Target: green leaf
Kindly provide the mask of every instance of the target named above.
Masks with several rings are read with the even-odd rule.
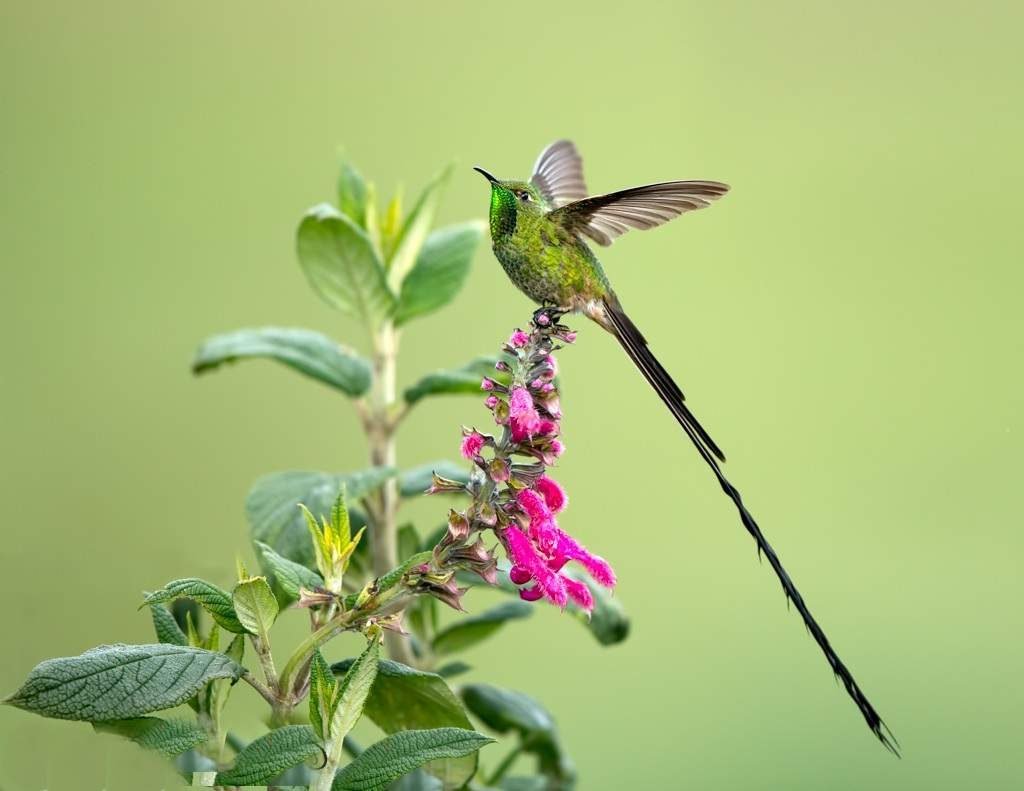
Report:
[[[488,638],[510,620],[526,618],[532,615],[534,607],[527,603],[520,601],[505,602],[478,615],[459,619],[438,633],[433,639],[433,651],[439,655],[449,654],[464,650]]]
[[[279,612],[278,603],[265,577],[254,577],[243,580],[236,585],[232,594],[233,604],[239,621],[247,632],[258,636],[266,643],[269,632]]]
[[[464,483],[469,481],[469,472],[465,467],[452,461],[439,460],[430,462],[405,471],[400,474],[398,483],[400,495],[404,497],[414,497],[423,495],[432,483],[432,476],[434,472],[443,477]]]
[[[99,646],[78,656],[46,660],[34,668],[21,688],[3,702],[51,718],[94,721],[131,718],[179,705],[190,698],[209,681],[220,678],[239,679],[245,669],[223,654],[198,649],[165,644],[145,645],[118,645]]]
[[[593,610],[588,618],[586,613],[576,607],[571,608],[573,612],[602,645],[613,645],[624,641],[630,632],[630,619],[620,601],[612,595],[609,590],[597,584],[586,574],[575,570],[567,571],[568,575],[586,584],[592,595],[595,603]]]
[[[271,327],[254,329],[244,329],[208,338],[198,349],[192,367],[193,372],[199,374],[216,369],[223,364],[245,359],[267,359],[277,361],[297,371],[354,397],[361,396],[369,390],[372,379],[371,364],[354,351],[341,346],[323,334],[309,330]]]
[[[371,746],[335,776],[331,791],[377,791],[386,787],[392,781],[431,761],[475,755],[478,750],[494,740],[474,731],[456,728],[439,728],[427,730],[411,730],[395,733]]]
[[[435,674],[417,670],[390,660],[381,660],[376,680],[364,707],[364,714],[388,734],[413,729],[451,727],[471,729],[472,725],[461,703],[442,678]],[[476,755],[448,759],[430,765],[427,771],[458,788],[476,773]],[[332,670],[336,675],[347,672],[353,660],[346,660],[332,665]]]
[[[166,603],[181,598],[189,598],[201,605],[221,627],[235,633],[241,633],[246,630],[239,621],[233,607],[231,597],[227,592],[212,584],[197,578],[184,578],[167,583],[162,589],[154,592],[145,597],[143,605],[153,605]]]
[[[110,733],[124,737],[144,748],[158,751],[170,757],[178,755],[206,741],[207,735],[204,729],[194,723],[180,720],[165,720],[155,717],[139,717],[135,718],[92,722],[93,728],[100,733]]]
[[[309,716],[311,725],[318,738],[324,742],[327,738],[328,734],[324,727],[325,723],[330,723],[336,703],[335,692],[338,685],[329,667],[318,649],[314,651],[310,667],[309,706]]]
[[[173,615],[168,608],[160,604],[155,604],[150,609],[155,632],[159,642],[182,646],[188,645],[188,638],[178,625]]]
[[[399,293],[404,280],[418,258],[431,225],[439,196],[441,191],[453,172],[454,166],[450,164],[429,182],[406,217],[399,232],[395,245],[395,251],[387,263],[387,284],[395,294]]]
[[[493,368],[498,358],[491,356],[480,356],[460,368],[449,370],[439,370],[425,376],[404,391],[404,398],[409,404],[413,404],[427,396],[447,394],[475,394],[482,395],[481,382],[484,375],[499,381],[503,379]]]
[[[368,200],[367,187],[363,178],[356,168],[350,162],[342,162],[337,186],[338,200],[338,205],[342,213],[362,227],[366,228],[366,209]]]
[[[278,598],[279,604],[283,607],[299,599],[302,587],[310,590],[324,586],[323,579],[314,571],[279,554],[267,544],[260,541],[254,541],[262,570],[269,576]]]
[[[421,543],[420,538],[414,526],[410,524],[405,524],[400,527],[397,532],[397,549],[398,557],[402,558],[406,558],[419,552]]]
[[[456,660],[447,663],[438,668],[436,672],[442,677],[448,679],[463,674],[472,670],[472,666],[460,660]]]
[[[483,233],[484,225],[480,222],[471,222],[435,230],[427,238],[412,268],[402,282],[395,317],[395,324],[399,326],[412,319],[432,312],[451,302],[462,287],[468,274],[475,250]]]
[[[289,768],[301,764],[310,759],[323,757],[323,751],[311,727],[306,725],[290,725],[276,729],[255,740],[239,753],[232,768],[218,773],[215,785],[237,786],[265,785]]]
[[[372,636],[367,647],[351,666],[341,681],[340,699],[333,713],[330,729],[330,739],[335,742],[347,736],[362,715],[365,703],[377,677],[380,651],[380,641]]]
[[[298,507],[301,502],[318,518],[329,517],[340,490],[344,485],[350,503],[356,501],[380,487],[395,474],[394,468],[381,466],[346,475],[311,471],[287,471],[264,476],[256,481],[246,500],[246,510],[253,539],[264,543],[286,558],[306,566],[313,566],[314,554],[306,522]],[[356,529],[365,525],[365,517],[353,507],[348,508],[352,527]]]
[[[554,719],[540,703],[524,694],[501,689],[487,684],[469,684],[461,687],[460,694],[468,709],[489,728],[501,734],[513,731],[518,733],[526,751],[537,755],[540,770],[545,774],[562,782],[572,783],[576,775],[574,766],[561,747]]]
[[[300,263],[311,285],[324,301],[342,312],[360,319],[372,328],[384,318],[392,314],[396,298],[388,288],[382,263],[369,237],[356,223],[326,203],[310,209],[298,227],[297,248]]]

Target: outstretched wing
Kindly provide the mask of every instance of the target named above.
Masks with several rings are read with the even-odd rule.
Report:
[[[705,207],[728,192],[729,187],[722,183],[711,181],[675,181],[636,187],[604,195],[585,198],[560,207],[549,213],[551,219],[574,231],[585,235],[599,244],[607,246],[617,237],[631,229],[646,230],[660,225],[684,213]]]
[[[537,189],[548,204],[555,208],[586,198],[587,192],[583,175],[581,156],[573,143],[563,139],[550,144],[540,154],[534,166],[530,182]]]

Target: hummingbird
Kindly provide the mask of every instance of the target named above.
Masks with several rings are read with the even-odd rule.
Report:
[[[736,489],[722,472],[725,455],[687,406],[682,390],[648,347],[647,340],[623,308],[589,242],[607,246],[631,229],[648,230],[688,212],[704,208],[730,191],[722,182],[699,180],[659,182],[594,196],[588,196],[580,153],[570,140],[558,140],[541,151],[528,181],[500,180],[481,167],[473,168],[488,180],[491,188],[489,222],[493,252],[514,285],[540,306],[537,313],[556,317],[579,312],[613,335],[684,431],[737,510],[742,523],[778,577],[786,597],[801,615],[803,622],[876,737],[892,752],[899,755],[895,739],[831,644]]]

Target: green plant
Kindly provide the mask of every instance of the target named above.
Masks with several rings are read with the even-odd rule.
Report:
[[[270,328],[240,330],[211,338],[200,346],[193,366],[198,374],[241,359],[272,359],[335,389],[356,408],[365,434],[370,466],[357,472],[286,471],[258,479],[245,504],[261,575],[253,575],[240,564],[230,592],[199,578],[177,579],[146,595],[158,644],[101,646],[77,657],[45,660],[6,702],[44,716],[83,721],[175,758],[179,770],[196,784],[228,787],[273,784],[317,789],[440,788],[569,789],[576,775],[547,710],[527,696],[479,683],[453,690],[446,680],[470,668],[457,656],[515,620],[530,616],[533,605],[517,599],[441,626],[439,602],[461,610],[466,587],[483,581],[529,602],[543,596],[572,611],[603,645],[624,640],[629,623],[619,605],[584,576],[562,574],[562,565],[575,559],[604,586],[615,582],[610,567],[577,544],[554,522],[565,495],[544,473],[560,451],[553,351],[572,336],[553,313],[537,314],[530,333],[516,331],[498,357],[477,357],[459,369],[429,373],[399,396],[395,387],[400,333],[410,321],[449,304],[465,280],[484,226],[476,221],[430,231],[435,205],[451,168],[433,180],[404,217],[398,197],[379,213],[372,186],[348,163],[342,166],[337,205],[317,205],[304,216],[297,233],[298,259],[311,285],[325,302],[360,321],[370,338],[370,358],[310,330]],[[461,449],[474,468],[446,460],[399,471],[396,435],[406,415],[423,398],[480,391],[482,379],[501,436],[467,432]],[[222,713],[239,679],[254,688],[270,707],[268,733],[246,745],[224,728]],[[447,523],[428,533],[398,522],[402,503],[427,491],[469,498],[464,510],[449,510]],[[491,731],[514,739],[509,752],[490,772],[478,772],[478,750],[495,740],[476,731],[470,715]],[[275,623],[306,610],[310,633],[287,653],[274,640]],[[333,639],[345,633],[362,635],[362,649],[357,658],[329,664],[322,653]],[[363,751],[349,733],[364,713],[389,735]],[[505,777],[517,756],[535,755],[537,774],[527,778]],[[516,565],[503,567],[481,538],[491,530]],[[163,719],[151,713],[180,706],[185,716]],[[391,659],[380,656],[383,641]]]

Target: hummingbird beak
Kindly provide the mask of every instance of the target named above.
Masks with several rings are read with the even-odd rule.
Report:
[[[498,183],[498,180],[492,175],[488,172],[482,168],[474,166],[473,169],[485,177],[492,185]]]

